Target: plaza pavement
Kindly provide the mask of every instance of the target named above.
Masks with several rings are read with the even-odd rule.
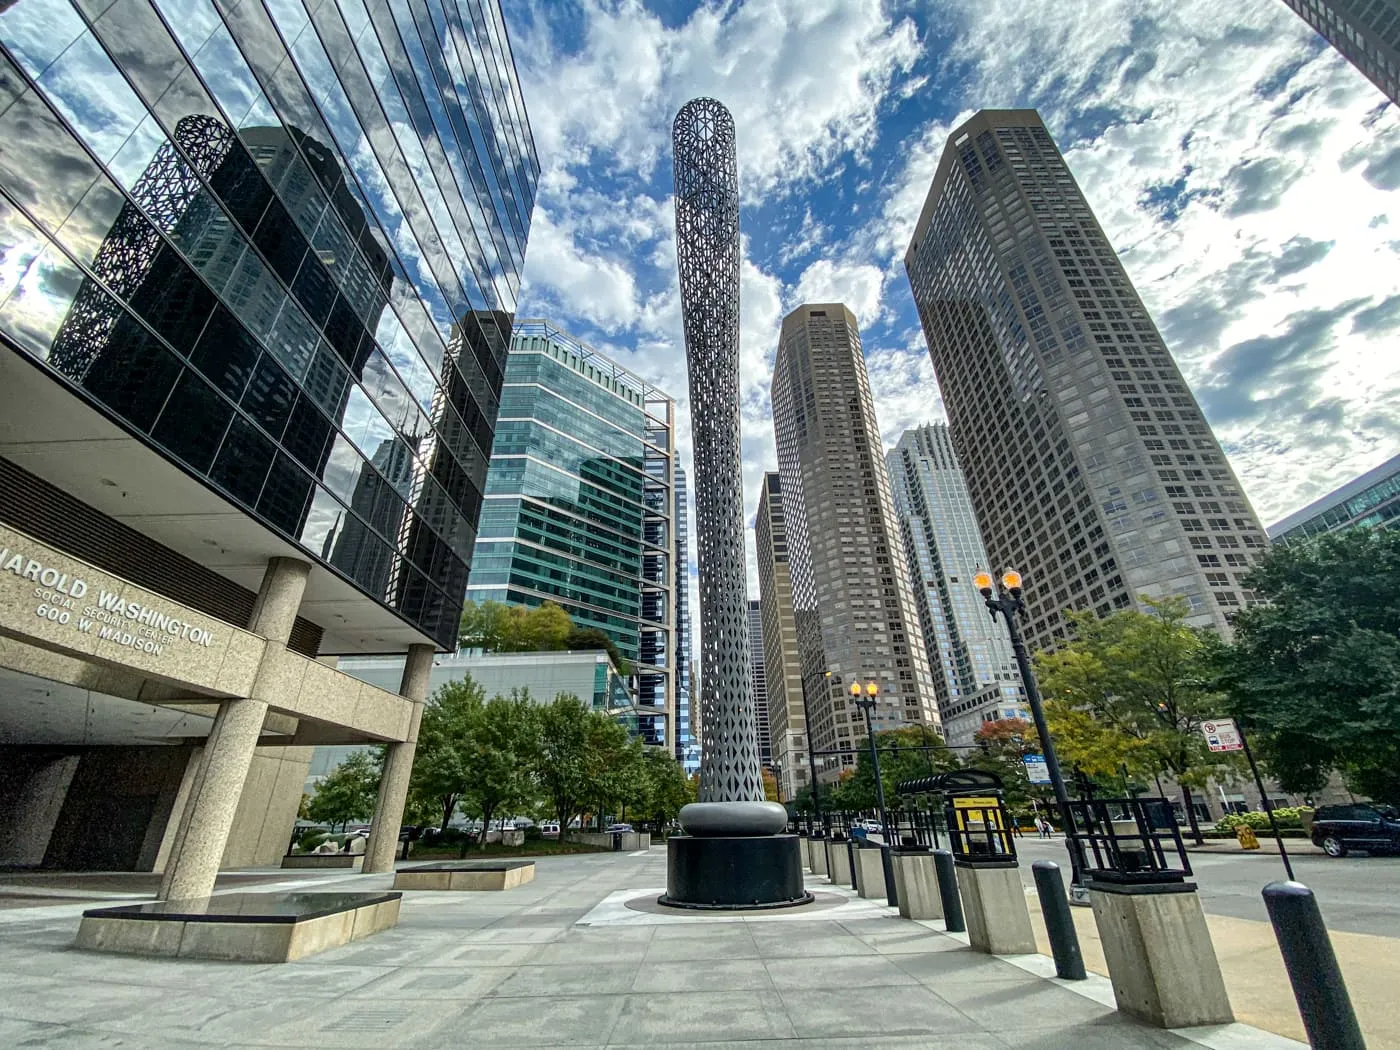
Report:
[[[1242,1025],[1164,1032],[1135,1024],[1116,1013],[1104,978],[1071,984],[1045,979],[1054,970],[1043,956],[995,958],[975,953],[934,924],[905,921],[881,902],[863,901],[811,877],[818,905],[799,911],[717,916],[661,911],[648,903],[665,883],[665,851],[659,848],[643,853],[541,858],[534,882],[505,893],[406,893],[398,928],[293,964],[261,965],[146,959],[78,952],[71,945],[84,904],[71,902],[71,888],[24,888],[37,902],[0,909],[0,1046],[57,1050],[188,1050],[195,1047],[411,1047],[420,1049],[471,1047],[733,1047],[751,1050],[853,1050],[858,1047],[982,1050],[1126,1050],[1207,1046],[1222,1050],[1298,1050],[1299,1044]],[[383,889],[389,877],[344,875],[289,878],[263,872],[267,886]]]

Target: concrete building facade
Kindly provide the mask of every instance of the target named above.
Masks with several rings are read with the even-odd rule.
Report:
[[[288,843],[313,745],[389,744],[366,870],[385,870],[392,860],[432,652],[454,646],[539,168],[497,3],[465,0],[455,8],[453,58],[498,72],[468,99],[407,34],[366,32],[336,6],[207,7],[201,17],[165,0],[101,9],[27,0],[0,11],[0,131],[35,148],[0,155],[0,220],[7,260],[0,283],[0,865],[163,871],[162,897],[206,896],[220,867],[275,864]],[[398,681],[384,690],[335,670],[340,654],[407,653]],[[404,108],[432,105],[434,133],[417,138]],[[390,29],[405,13],[373,0],[360,13]],[[323,39],[341,40],[349,57],[326,58]],[[402,79],[365,75],[380,66],[402,71]]]
[[[947,424],[933,424],[906,431],[887,456],[887,467],[937,694],[945,741],[958,748],[973,745],[976,732],[986,721],[1031,717],[1005,627],[992,620],[973,582],[974,574],[989,564],[963,474],[958,465]]]
[[[1385,529],[1400,527],[1400,455],[1355,478],[1269,527],[1268,534],[1273,543],[1286,545],[1326,533],[1354,528],[1370,528]]]
[[[1026,579],[1028,645],[1041,648],[1066,637],[1064,609],[1090,609],[1101,615],[1136,605],[1140,596],[1182,596],[1189,605],[1191,623],[1227,631],[1229,614],[1257,600],[1243,582],[1252,555],[1268,542],[1226,458],[1149,315],[1038,114],[1034,110],[982,111],[951,133],[904,261],[947,409],[954,443],[994,572],[1015,567]]]
[[[774,752],[770,728],[769,698],[768,693],[764,650],[762,616],[759,601],[751,598],[748,602],[748,622],[751,680],[755,706],[757,732],[761,766],[765,769],[772,771]]]
[[[468,599],[535,606],[549,600],[561,606],[578,626],[598,628],[609,636],[634,670],[644,740],[650,745],[673,748],[676,704],[675,590],[677,563],[674,486],[675,456],[674,399],[546,321],[517,320],[506,367],[472,570],[466,591]]]
[[[802,692],[801,659],[797,641],[780,474],[770,471],[764,476],[755,523],[761,629],[768,704],[768,721],[774,767],[785,800],[794,799],[801,790],[811,787]]]
[[[913,723],[939,724],[936,698],[891,493],[856,318],[844,304],[804,304],[784,318],[774,369],[772,402],[798,642],[808,689],[810,725],[817,750],[849,750],[818,771],[823,782],[855,764],[854,747],[865,737],[864,721],[846,693],[851,683],[876,682],[880,697],[872,720],[877,730]]]
[[[1400,4],[1392,0],[1282,0],[1286,4],[1344,56],[1395,104],[1400,105]]]

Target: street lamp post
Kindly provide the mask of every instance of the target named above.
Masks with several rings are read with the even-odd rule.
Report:
[[[1000,612],[1004,620],[1035,725],[1063,824],[1072,870],[1072,886],[1081,885],[1082,863],[1074,833],[1075,824],[1068,794],[1045,718],[1041,697],[1016,617],[1024,611],[1021,574],[1011,569],[1004,572],[998,584],[988,572],[978,570],[974,577],[974,586],[979,590],[994,621]]]
[[[887,825],[886,806],[877,748],[873,735],[872,720],[872,712],[875,706],[878,687],[877,683],[870,681],[865,684],[865,696],[862,696],[862,686],[857,682],[852,682],[850,689],[854,703],[863,713],[867,731],[867,740],[872,757],[876,796],[882,826]]]

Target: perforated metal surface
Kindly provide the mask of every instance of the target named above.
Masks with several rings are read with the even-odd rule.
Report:
[[[691,402],[702,665],[701,699],[703,748],[699,796],[701,801],[754,801],[764,799],[759,762],[754,701],[750,680],[739,407],[739,271],[740,255],[735,128],[731,113],[715,99],[697,98],[682,107],[673,124],[674,172],[678,262]]]

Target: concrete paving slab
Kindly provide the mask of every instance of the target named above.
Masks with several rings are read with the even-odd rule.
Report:
[[[846,955],[808,958],[798,965],[789,959],[773,959],[766,962],[767,969],[774,984],[779,990],[867,988],[918,984],[917,980],[889,959],[878,955]]]
[[[722,1032],[727,1038],[769,1040],[793,1038],[796,1034],[777,992],[764,991],[702,991],[672,996],[636,995],[628,996],[610,1040],[654,1046],[675,1041],[701,1040]]]
[[[695,990],[698,978],[703,975],[703,987],[710,992],[731,989],[752,991],[769,990],[775,987],[763,962],[756,958],[708,959],[701,968],[690,962],[644,962],[637,975],[631,990],[635,992],[666,995],[688,993]]]
[[[625,996],[578,997],[553,997],[486,999],[473,1005],[461,1020],[460,1035],[476,1046],[494,1046],[504,1042],[536,1047],[555,1046],[606,1045],[624,1005]]]
[[[371,999],[409,999],[417,1001],[461,1001],[484,996],[492,992],[516,971],[511,966],[425,966],[392,968],[383,976],[359,988],[358,992]]]
[[[857,1004],[851,996],[834,995],[828,990],[790,990],[781,992],[784,1007],[798,1037],[819,1037],[839,1033],[866,1036],[868,1046],[879,1045],[884,1034],[938,1034],[943,1036],[982,1031],[976,1023],[929,990],[916,986],[899,986],[888,993],[868,991],[861,994]]]
[[[555,995],[588,995],[595,996],[619,994],[630,992],[642,965],[640,960],[629,962],[596,962],[587,966],[533,965],[516,967],[508,978],[495,988],[492,994],[497,997],[542,996]]]

